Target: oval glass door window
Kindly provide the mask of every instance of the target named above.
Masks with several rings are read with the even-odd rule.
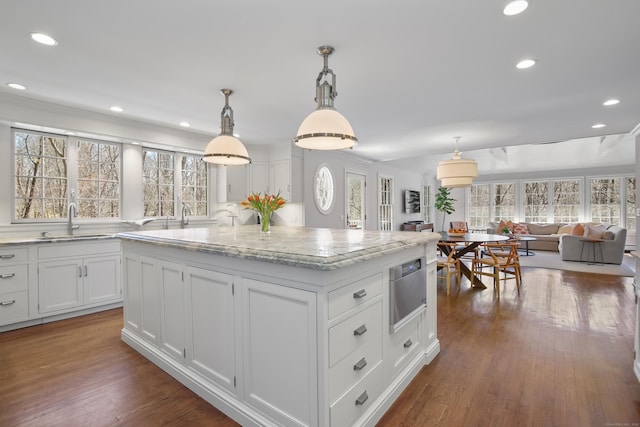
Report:
[[[316,173],[314,186],[315,202],[318,209],[324,214],[326,214],[330,212],[333,206],[334,198],[334,181],[331,172],[327,166],[320,166]]]

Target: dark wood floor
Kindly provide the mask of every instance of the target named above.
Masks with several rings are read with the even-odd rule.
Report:
[[[517,296],[513,282],[506,285],[498,302],[491,288],[483,291],[471,290],[464,281],[462,290],[447,297],[441,284],[438,293],[438,333],[442,351],[431,364],[425,367],[380,422],[380,426],[591,426],[640,425],[640,384],[632,372],[635,310],[631,278],[525,268],[522,294]],[[121,342],[119,336],[122,320],[121,309],[0,334],[0,426],[157,426],[161,425],[218,426],[237,425]]]

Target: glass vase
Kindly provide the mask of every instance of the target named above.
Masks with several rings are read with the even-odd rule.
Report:
[[[260,231],[261,235],[269,235],[271,231],[271,224],[270,226],[271,218],[271,213],[270,211],[266,211],[261,214],[261,229]]]

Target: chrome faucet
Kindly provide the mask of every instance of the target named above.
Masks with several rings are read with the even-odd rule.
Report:
[[[188,210],[189,211],[189,215],[193,215],[192,210],[188,204],[183,204],[181,212],[181,228],[185,228],[186,224],[187,226],[189,222],[189,220],[186,216],[186,211]]]
[[[68,211],[68,215],[67,234],[69,235],[73,235],[73,230],[78,229],[80,225],[73,225],[73,217],[77,217],[78,213],[76,204],[72,202],[73,203],[69,203]]]

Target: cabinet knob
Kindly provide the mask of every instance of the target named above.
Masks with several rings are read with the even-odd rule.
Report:
[[[353,368],[355,371],[359,371],[363,369],[367,364],[366,360],[364,357],[356,363]]]
[[[10,300],[12,301],[6,301],[0,302],[0,306],[8,306],[13,304],[17,301],[14,300]]]
[[[411,340],[409,339],[403,344],[404,348],[409,348],[413,344]]]
[[[362,325],[353,331],[355,336],[360,336],[364,334],[367,330],[366,325]]]
[[[366,290],[364,289],[362,289],[354,293],[353,294],[353,298],[356,299],[360,299],[366,296],[367,294]]]
[[[368,399],[368,395],[366,391],[365,391],[356,399],[355,404],[358,405],[363,405]]]
[[[10,273],[12,274],[4,274],[0,275],[0,279],[7,279],[15,277],[15,273]]]

